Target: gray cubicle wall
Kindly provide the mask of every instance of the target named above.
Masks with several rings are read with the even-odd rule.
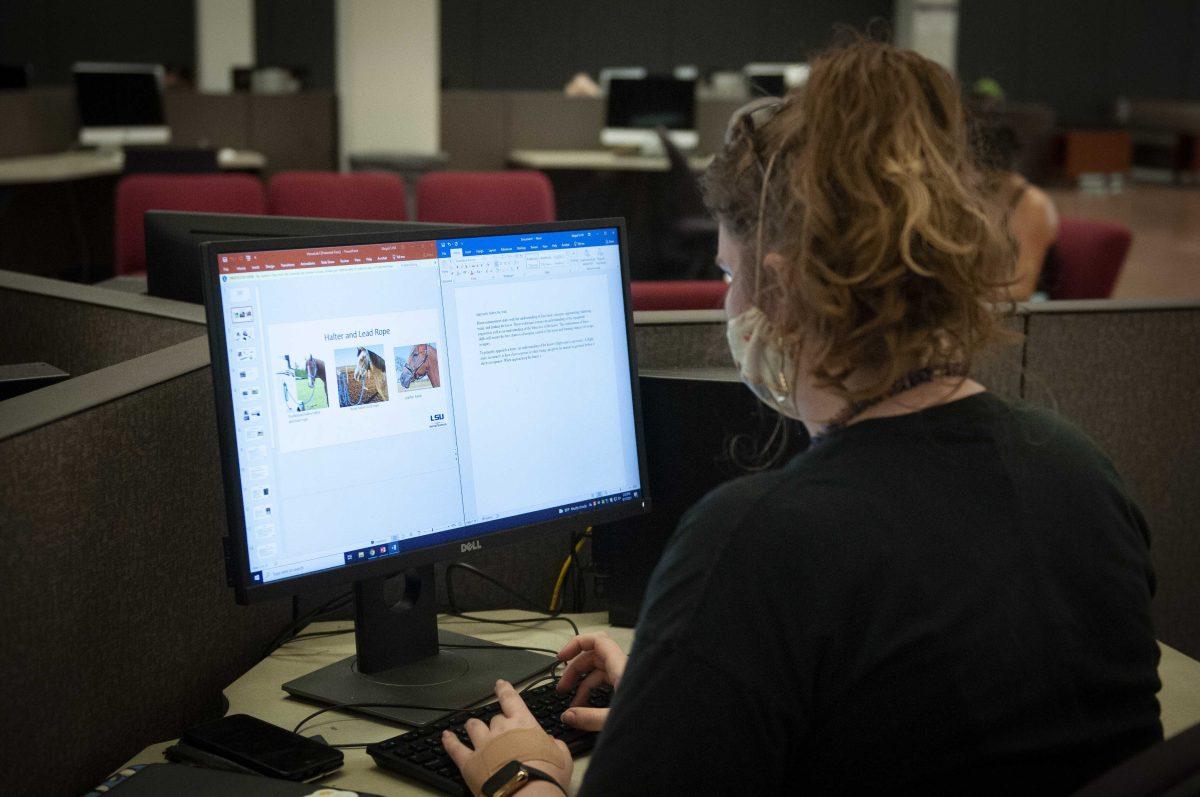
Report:
[[[182,727],[221,715],[220,690],[256,662],[266,644],[292,616],[286,601],[251,607],[236,606],[224,579],[221,543],[225,527],[206,337],[200,337],[0,403],[0,506],[0,583],[5,584],[0,619],[7,638],[0,650],[0,679],[8,695],[6,711],[13,733],[0,750],[5,777],[15,793],[80,794],[146,745],[176,736]]]
[[[637,351],[639,368],[655,370],[678,370],[732,367],[731,358],[726,336],[725,313],[721,310],[692,310],[688,311],[656,311],[635,313]],[[973,369],[976,377],[994,391],[1007,397],[1016,398],[1020,396],[1023,331],[1025,327],[1025,314],[1018,314],[1004,320],[1004,329],[1013,334],[1011,338],[980,358]]]
[[[204,333],[204,311],[196,305],[131,294],[8,271],[0,271],[0,364],[47,362],[75,376],[113,365]]]
[[[1108,454],[1131,488],[1147,518],[1152,536],[1152,557],[1158,580],[1154,609],[1158,638],[1195,658],[1200,658],[1200,306],[1195,303],[1094,302],[1055,302],[1032,306],[1028,313],[1023,395],[1029,400],[1056,408],[1092,436]]]

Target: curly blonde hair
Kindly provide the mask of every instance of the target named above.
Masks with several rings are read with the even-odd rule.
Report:
[[[943,68],[918,54],[875,41],[857,39],[815,58],[806,87],[787,96],[768,121],[732,128],[732,140],[716,158],[703,179],[708,210],[743,245],[752,282],[748,297],[761,309],[784,344],[799,353],[820,384],[852,402],[883,395],[900,377],[916,368],[967,365],[987,343],[1004,335],[991,303],[1010,281],[1014,262],[1013,243],[987,199],[968,142],[968,131],[957,82]],[[845,380],[852,373],[869,376],[868,383],[848,387]],[[778,253],[783,266],[764,266],[765,252]]]

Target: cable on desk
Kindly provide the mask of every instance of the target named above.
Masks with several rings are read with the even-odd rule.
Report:
[[[445,584],[447,601],[450,605],[447,614],[476,622],[522,626],[529,623],[556,620],[568,623],[576,636],[580,634],[579,628],[570,618],[562,617],[560,611],[546,612],[540,609],[536,603],[489,574],[474,566],[463,562],[455,562],[448,564],[445,573]],[[458,609],[454,594],[452,574],[453,570],[462,570],[475,575],[493,584],[518,599],[531,608],[528,610],[543,616],[536,618],[523,618],[515,620],[498,620],[465,614]]]
[[[504,620],[486,618],[455,611],[450,611],[446,613],[458,618],[474,622],[507,625],[512,625],[518,627],[524,627],[529,624],[539,624],[552,621],[564,622],[570,625],[575,636],[581,633],[576,623],[566,616],[545,616]]]
[[[292,637],[281,644],[280,647],[293,642],[306,639],[322,637],[326,637],[354,633],[355,628],[350,628],[324,631],[304,633]]]
[[[280,646],[291,639],[294,635],[320,615],[342,608],[353,600],[353,593],[347,592],[330,600],[291,622],[274,638],[260,658],[265,658],[269,656]]]

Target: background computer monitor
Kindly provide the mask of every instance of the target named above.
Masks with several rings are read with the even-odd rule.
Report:
[[[147,293],[151,296],[203,304],[202,277],[204,266],[201,244],[207,242],[270,238],[415,230],[426,228],[444,228],[449,225],[417,222],[371,221],[275,216],[186,212],[176,211],[149,211],[144,214],[144,221],[147,279]]]
[[[751,63],[745,65],[742,70],[747,84],[747,89],[751,97],[766,96],[781,97],[789,91],[803,85],[808,80],[809,66],[803,63]]]
[[[170,142],[170,130],[166,124],[162,98],[163,68],[159,64],[75,63],[73,70],[80,124],[79,139],[82,145],[117,146],[128,144],[163,144]]]
[[[682,149],[694,149],[700,141],[695,127],[696,105],[696,80],[678,80],[672,77],[648,77],[640,80],[612,79],[608,86],[605,126],[601,133],[601,145],[616,147],[633,146],[649,152],[661,150],[661,144],[655,131],[658,127],[666,128],[671,141]]]
[[[401,703],[410,707],[375,707],[362,710],[411,724],[432,721],[442,712],[411,707],[459,708],[488,696],[497,677],[519,681],[553,666],[552,657],[490,645],[437,629],[433,562],[497,544],[648,512],[623,222],[611,219],[499,228],[462,228],[205,244],[205,294],[230,538],[227,561],[239,601],[250,602],[353,583],[357,655],[283,685],[290,694],[327,703]],[[384,578],[404,571],[392,596]]]

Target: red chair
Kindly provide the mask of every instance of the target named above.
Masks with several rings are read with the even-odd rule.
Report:
[[[1060,221],[1058,236],[1049,254],[1048,275],[1050,298],[1055,300],[1108,298],[1111,294],[1131,244],[1132,234],[1128,228],[1116,223],[1062,217]]]
[[[724,280],[680,280],[678,281],[632,281],[631,288],[634,311],[712,309],[723,309],[726,286]]]
[[[265,212],[266,203],[262,182],[256,177],[243,174],[140,174],[123,177],[117,185],[115,205],[115,268],[117,275],[145,272],[144,213],[149,210],[166,210],[223,213],[260,214]]]
[[[543,222],[556,220],[554,191],[549,180],[543,173],[535,171],[504,171],[500,172],[435,172],[425,175],[418,184],[417,217],[419,221],[432,222],[499,225]]]
[[[267,192],[268,213],[274,215],[386,221],[402,221],[407,219],[407,207],[404,181],[394,174],[386,172],[354,172],[350,173],[293,171],[276,174],[268,183]]]

